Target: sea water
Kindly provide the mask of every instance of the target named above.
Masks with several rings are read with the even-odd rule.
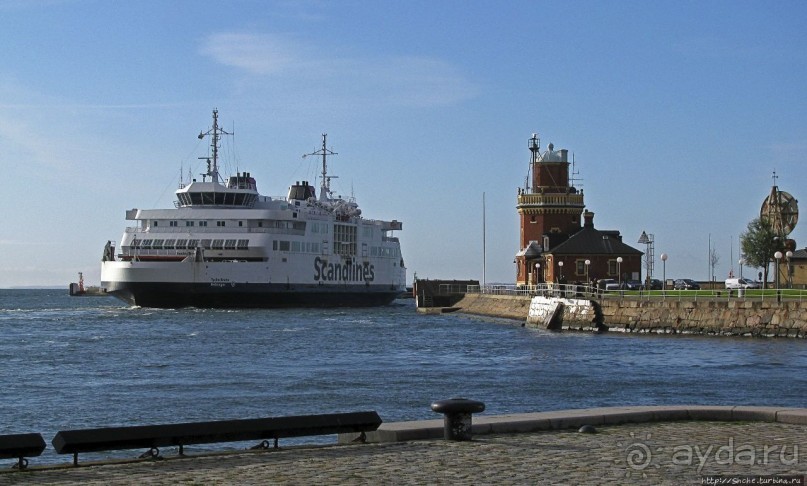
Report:
[[[776,339],[551,332],[522,326],[518,321],[453,314],[418,315],[410,298],[385,307],[362,309],[157,309],[132,307],[110,297],[69,297],[66,290],[0,290],[0,434],[40,432],[48,444],[58,430],[373,410],[387,421],[441,418],[430,410],[431,401],[458,396],[484,401],[487,415],[606,406],[689,404],[807,406],[807,342],[800,339]],[[35,463],[70,461],[49,448]]]

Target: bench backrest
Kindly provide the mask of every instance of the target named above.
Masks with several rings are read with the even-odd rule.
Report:
[[[27,433],[25,434],[18,434],[0,435],[0,458],[8,458],[35,457],[41,455],[47,445],[40,433]]]
[[[272,439],[355,432],[364,432],[376,430],[383,421],[375,411],[344,413],[201,422],[139,426],[99,428],[59,431],[51,442],[58,453],[63,454],[112,450],[177,446],[194,444]]]

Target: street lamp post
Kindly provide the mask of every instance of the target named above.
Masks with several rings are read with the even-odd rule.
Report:
[[[739,276],[742,280],[743,276],[743,268],[744,262],[743,258],[740,258],[738,262],[739,266]]]
[[[668,258],[668,256],[666,253],[662,253],[660,257],[663,263],[663,272],[662,287],[663,295],[666,288],[666,262]]]
[[[779,263],[783,255],[780,251],[776,251],[774,255],[776,262],[776,268],[775,283],[777,302],[781,302],[780,290],[779,292],[780,284],[780,276],[779,278],[780,270]]]
[[[588,259],[586,259],[584,263],[585,263],[586,281],[587,287],[590,286],[589,271],[589,267],[591,263],[592,262]]]
[[[778,248],[780,247],[779,236],[775,236],[773,239],[774,243],[774,248]],[[776,288],[778,288],[778,281],[777,277],[779,272],[778,265],[778,261],[777,264],[776,273],[775,277],[774,282]],[[781,256],[781,252],[778,251],[774,253],[774,258],[776,258],[775,255],[778,252]],[[765,286],[767,286],[767,282],[765,282]]]
[[[793,252],[789,250],[788,250],[785,255],[787,260],[787,270],[788,288],[792,289],[792,270],[791,257],[793,256]]]
[[[561,282],[563,279],[563,268],[564,264],[563,261],[559,261],[558,263],[559,269],[559,274],[558,283],[562,283]]]
[[[539,262],[538,264],[536,261],[535,268],[535,284],[538,285],[539,283],[540,267],[541,267]]]
[[[623,258],[621,257],[617,257],[616,262],[617,260],[618,278],[619,288],[621,288],[621,264],[623,260]]]

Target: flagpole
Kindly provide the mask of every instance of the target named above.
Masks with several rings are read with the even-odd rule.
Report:
[[[482,219],[483,227],[483,268],[482,285],[485,286],[486,284],[486,219],[485,196],[485,192],[483,192],[482,203],[482,209],[483,215]]]

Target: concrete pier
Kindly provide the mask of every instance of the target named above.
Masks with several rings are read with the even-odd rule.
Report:
[[[668,334],[689,334],[770,337],[807,337],[807,301],[788,301],[784,302],[747,300],[699,300],[675,298],[650,300],[631,297],[620,298],[616,297],[594,299],[478,294],[468,294],[456,304],[460,312],[522,320],[525,324],[546,327],[557,302],[563,303],[563,311],[556,329],[583,331],[608,331]]]
[[[167,455],[165,460],[141,460],[85,466],[36,467],[22,472],[7,469],[0,471],[0,484],[45,484],[84,485],[149,484],[162,485],[185,484],[504,484],[702,484],[702,479],[709,476],[804,476],[807,465],[807,409],[764,407],[679,406],[675,407],[623,407],[497,416],[480,415],[474,419],[474,441],[443,441],[441,420],[384,424],[378,434],[395,432],[396,442],[291,448],[274,451],[241,451],[224,454],[195,455],[187,448],[185,458]],[[583,434],[576,431],[583,424],[596,425],[598,434]]]

